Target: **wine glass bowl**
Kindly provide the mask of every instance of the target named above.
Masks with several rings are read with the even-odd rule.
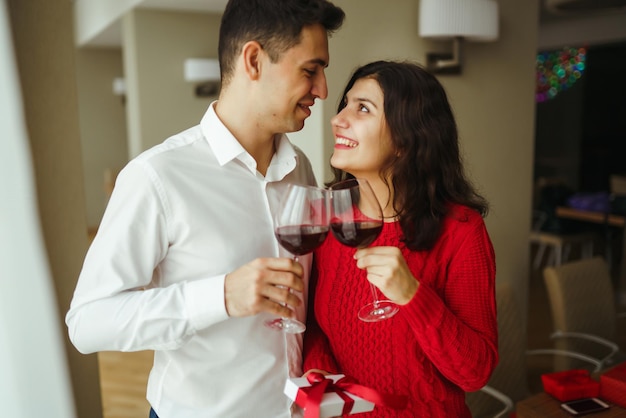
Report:
[[[290,184],[275,215],[274,231],[276,238],[281,246],[293,255],[296,262],[300,256],[310,253],[323,243],[329,231],[328,198],[328,191],[319,187]],[[268,327],[290,333],[299,333],[305,331],[305,325],[295,319],[287,318],[277,318],[265,322]]]
[[[275,228],[275,235],[281,246],[295,256],[304,255],[313,251],[323,243],[329,231],[329,227],[321,225],[286,225]]]
[[[382,223],[370,221],[347,222],[343,222],[338,219],[334,219],[331,223],[331,228],[334,235],[338,241],[347,246],[358,248],[365,248],[375,241],[382,229]]]
[[[384,221],[381,207],[369,183],[364,179],[353,178],[331,185],[330,207],[331,215],[330,225],[332,233],[339,242],[347,246],[355,248],[365,248],[374,242],[382,230]],[[398,312],[399,308],[394,302],[387,300],[379,300],[376,287],[370,282],[369,283],[373,298],[373,302],[367,304],[359,310],[358,318],[366,322],[374,322],[390,318]]]

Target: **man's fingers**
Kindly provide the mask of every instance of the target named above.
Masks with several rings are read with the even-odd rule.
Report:
[[[301,306],[301,299],[288,288],[287,287],[270,285],[264,293],[267,298],[275,302],[282,304],[286,304],[292,306]]]
[[[301,299],[290,290],[301,292],[304,288],[304,283],[302,279],[303,270],[301,265],[292,259],[285,257],[281,258],[263,258],[255,260],[227,275],[224,284],[226,310],[230,316],[243,316],[254,315],[260,312],[267,312],[277,315],[292,316],[291,310],[287,307],[281,306],[285,304],[295,307],[302,305]]]
[[[282,317],[295,318],[295,313],[291,307],[290,309],[290,305],[285,305],[281,303],[274,301],[270,299],[266,299],[261,305],[259,311],[265,312],[277,317]]]

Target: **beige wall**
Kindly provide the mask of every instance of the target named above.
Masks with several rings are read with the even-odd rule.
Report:
[[[83,169],[79,135],[78,108],[72,29],[72,3],[68,0],[10,0],[8,4],[24,104],[24,110],[34,166],[39,210],[44,238],[58,301],[60,328],[64,333],[78,417],[98,418],[102,416],[96,355],[85,356],[78,353],[69,342],[63,320],[69,304],[88,243],[86,234],[85,197],[83,186]]]
[[[97,228],[103,215],[107,199],[107,194],[104,189],[104,170],[110,169],[115,172],[122,168],[128,160],[128,149],[126,111],[123,97],[113,94],[112,84],[114,78],[123,76],[122,54],[120,49],[109,49],[83,48],[77,50],[76,59],[79,111],[80,133],[84,171],[84,186],[86,198],[87,224],[89,228]]]
[[[123,20],[124,54],[124,67],[128,90],[128,113],[130,152],[131,158],[142,151],[161,142],[169,136],[198,123],[212,98],[199,98],[194,95],[195,84],[184,81],[184,59],[189,58],[217,58],[217,49],[220,15],[204,13],[183,13],[138,9],[127,14]]]

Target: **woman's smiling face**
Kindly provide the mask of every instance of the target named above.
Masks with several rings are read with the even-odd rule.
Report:
[[[369,178],[378,177],[384,163],[394,151],[392,146],[390,130],[386,122],[384,111],[384,95],[377,81],[372,78],[362,78],[357,80],[344,98],[345,107],[330,120],[335,140],[334,151],[330,161],[332,166],[347,172],[356,177]]]

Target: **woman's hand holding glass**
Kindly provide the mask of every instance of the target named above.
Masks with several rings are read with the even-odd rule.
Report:
[[[396,247],[388,246],[377,246],[357,250],[355,254],[355,258],[358,268],[367,270],[367,279],[375,286],[390,300],[400,305],[408,303],[413,297],[417,291],[419,284],[407,266],[406,261],[400,249]]]
[[[358,248],[365,248],[375,241],[382,230],[384,220],[381,207],[369,183],[363,179],[349,179],[331,186],[331,231],[338,241],[347,246]],[[361,308],[358,313],[358,317],[365,322],[374,322],[390,318],[398,312],[399,308],[395,303],[389,300],[379,300],[376,285],[375,287],[370,280],[369,284],[372,294],[373,302],[369,303]]]

